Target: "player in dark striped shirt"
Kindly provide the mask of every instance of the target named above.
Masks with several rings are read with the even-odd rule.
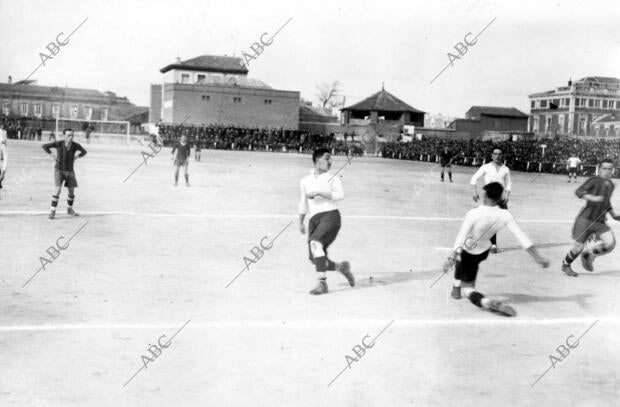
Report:
[[[573,238],[575,242],[563,261],[562,271],[569,276],[574,277],[579,276],[571,269],[571,263],[580,253],[584,270],[593,271],[594,257],[610,253],[615,246],[615,238],[612,231],[606,223],[606,216],[608,212],[613,219],[620,221],[620,215],[616,215],[611,204],[611,196],[615,187],[610,178],[613,171],[613,163],[611,159],[603,159],[600,163],[598,175],[590,178],[575,191],[578,197],[587,201],[585,206],[577,216],[573,229]],[[591,247],[584,249],[585,242],[593,235],[598,238],[597,242]]]
[[[73,142],[73,130],[64,128],[63,132],[65,140],[59,141],[55,141],[42,145],[44,151],[53,157],[50,148],[55,148],[57,151],[55,170],[55,181],[56,191],[52,198],[51,209],[49,219],[54,219],[56,209],[63,184],[68,190],[67,209],[67,213],[72,216],[79,216],[72,208],[75,199],[74,188],[78,186],[73,167],[75,159],[81,158],[86,155],[86,151],[79,143]],[[76,157],[75,154],[78,152],[81,154]]]
[[[187,137],[182,134],[180,142],[176,143],[175,144],[172,149],[172,157],[174,161],[175,171],[174,175],[175,179],[175,186],[177,186],[178,182],[179,171],[180,167],[184,167],[184,175],[186,182],[186,186],[190,186],[189,182],[188,167],[189,159],[191,151],[191,146],[187,141]]]

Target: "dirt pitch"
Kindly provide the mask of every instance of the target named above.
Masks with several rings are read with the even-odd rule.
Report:
[[[307,292],[316,282],[304,239],[297,226],[298,183],[312,165],[307,155],[202,150],[202,162],[190,162],[191,187],[173,186],[170,149],[163,149],[126,182],[122,182],[142,160],[138,147],[87,145],[88,155],[76,164],[78,183],[75,208],[83,216],[71,219],[65,214],[66,189],[61,197],[57,220],[47,220],[53,184],[53,163],[36,142],[9,141],[10,162],[0,201],[2,293],[0,405],[9,406],[617,406],[620,399],[619,304],[620,250],[596,260],[594,273],[584,272],[576,261],[579,278],[566,278],[558,268],[570,244],[572,221],[582,204],[564,177],[515,173],[510,209],[524,230],[552,261],[550,269],[539,269],[506,230],[497,237],[503,250],[483,264],[477,287],[486,295],[503,299],[517,309],[517,318],[504,318],[479,310],[467,301],[449,298],[450,275],[435,281],[465,212],[473,207],[469,184],[472,168],[455,167],[454,183],[439,183],[438,167],[433,164],[375,158],[335,159],[333,174],[340,169],[346,197],[340,206],[344,225],[329,254],[336,260],[350,260],[358,285],[352,290],[340,275],[328,275],[330,295],[314,297]],[[266,236],[271,240],[282,231],[269,251],[231,283],[244,267],[243,257]],[[47,249],[72,237],[68,247],[24,286],[38,270]],[[551,365],[550,355],[567,342],[582,338],[564,359]],[[352,348],[377,338],[358,360]],[[156,359],[147,349],[158,342],[166,346]],[[620,224],[610,221],[613,232],[620,235]],[[619,192],[611,200],[620,211]]]

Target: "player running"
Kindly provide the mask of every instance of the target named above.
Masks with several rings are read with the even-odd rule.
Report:
[[[480,177],[484,176],[485,184],[486,185],[492,182],[497,182],[501,184],[504,189],[505,193],[503,197],[498,203],[499,207],[503,209],[507,209],[507,205],[511,191],[512,181],[511,183],[510,170],[506,165],[502,163],[502,150],[498,148],[495,148],[492,153],[492,162],[482,165],[472,177],[470,183],[472,185],[473,193],[473,200],[478,203],[479,197],[477,187],[477,182]],[[495,233],[491,237],[491,253],[498,253],[497,239]]]
[[[318,274],[318,284],[309,294],[317,295],[329,293],[326,281],[326,271],[332,271],[336,270],[343,274],[352,288],[355,284],[354,277],[350,270],[350,264],[346,261],[337,263],[328,258],[327,248],[334,242],[341,226],[341,217],[336,202],[345,198],[340,179],[328,173],[332,163],[330,151],[325,148],[319,148],[314,151],[312,156],[314,167],[310,174],[300,181],[301,196],[299,204],[299,226],[301,233],[305,233],[304,220],[307,214],[309,219],[308,226],[308,236],[309,258],[314,265]]]
[[[610,253],[615,248],[615,238],[612,231],[606,223],[606,214],[609,213],[613,219],[620,221],[620,215],[616,215],[611,204],[611,198],[614,188],[614,183],[610,180],[613,170],[613,161],[607,158],[600,161],[598,175],[590,178],[574,192],[579,198],[587,201],[585,206],[578,215],[574,223],[572,235],[575,242],[563,261],[562,270],[567,276],[578,277],[577,273],[572,270],[571,264],[580,253],[583,268],[588,271],[593,271],[593,262],[595,257]],[[592,247],[584,249],[584,243],[594,234],[600,240]]]
[[[576,183],[577,181],[577,171],[579,164],[580,166],[581,160],[574,154],[567,160],[567,164],[566,168],[568,173],[568,183],[572,182],[571,181],[571,176],[573,176]]]
[[[55,171],[55,183],[56,191],[52,198],[51,209],[48,219],[54,219],[57,206],[63,183],[68,190],[67,209],[67,213],[71,216],[79,216],[72,208],[75,198],[74,189],[78,186],[73,167],[74,161],[85,156],[87,152],[79,143],[73,141],[74,134],[72,129],[63,129],[64,140],[50,142],[42,146],[43,150],[56,160]],[[49,148],[55,148],[57,152],[55,159]],[[78,151],[81,155],[74,156]]]
[[[440,153],[440,157],[441,173],[440,172],[441,181],[444,182],[444,169],[447,168],[450,181],[451,182],[453,182],[452,177],[451,166],[454,156],[449,150],[447,146],[445,146],[443,152]]]
[[[499,301],[487,298],[481,293],[475,290],[475,286],[479,264],[487,258],[491,245],[489,238],[504,227],[508,228],[518,240],[524,249],[533,257],[536,262],[544,268],[549,267],[549,261],[541,256],[537,249],[518,225],[509,211],[498,206],[502,200],[503,188],[499,182],[490,182],[484,188],[483,205],[468,211],[454,243],[454,250],[444,263],[443,271],[448,272],[454,264],[455,268],[455,279],[451,295],[455,299],[461,299],[461,289],[467,298],[475,305],[501,314],[505,316],[516,316],[516,311],[511,307],[503,304]]]
[[[175,143],[172,149],[172,157],[171,157],[174,161],[175,171],[174,175],[175,181],[175,186],[179,185],[178,184],[179,171],[180,167],[184,167],[184,175],[186,183],[186,186],[190,187],[189,180],[188,168],[190,153],[191,155],[191,147],[187,141],[187,136],[182,134],[180,142]]]

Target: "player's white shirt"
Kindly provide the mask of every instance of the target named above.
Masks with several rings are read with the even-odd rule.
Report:
[[[510,171],[506,165],[502,164],[498,167],[494,162],[490,162],[481,166],[478,170],[472,177],[470,181],[471,185],[475,185],[480,177],[484,176],[485,181],[485,185],[486,185],[492,182],[499,182],[503,186],[506,191],[511,191],[511,182]]]
[[[581,160],[578,158],[573,156],[574,157],[570,157],[567,161],[569,167],[571,168],[575,168],[580,164]]]
[[[325,172],[317,176],[313,168],[309,175],[301,179],[300,184],[301,195],[299,205],[299,214],[307,214],[308,219],[318,213],[325,212],[338,209],[336,202],[344,198],[344,194],[339,177],[333,175],[328,172]],[[331,192],[332,196],[331,200],[318,196],[312,199],[307,199],[306,194],[312,192]]]
[[[505,226],[509,229],[525,249],[529,248],[533,244],[530,240],[517,224],[512,215],[508,210],[502,209],[497,206],[490,206],[482,205],[467,212],[454,244],[454,249],[461,248],[471,254],[480,254],[491,248],[490,238]]]

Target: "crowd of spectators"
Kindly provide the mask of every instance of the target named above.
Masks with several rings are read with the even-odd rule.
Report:
[[[467,140],[443,140],[436,138],[428,138],[421,140],[415,140],[411,142],[387,143],[382,147],[381,156],[388,158],[396,158],[410,160],[437,161],[438,154],[447,146],[449,150],[454,156],[454,162],[463,165],[479,165],[490,160],[493,148],[498,148],[502,150],[505,163],[512,169],[522,171],[531,171],[559,173],[565,172],[566,160],[573,155],[577,156],[582,162],[582,174],[592,172],[596,164],[603,158],[611,158],[614,162],[616,167],[620,167],[620,140],[588,140],[569,138],[546,139],[540,140],[497,141]]]
[[[360,143],[350,143],[336,140],[335,134],[310,134],[304,131],[267,128],[257,128],[211,125],[196,126],[190,125],[167,125],[161,124],[159,128],[159,133],[165,146],[169,146],[184,134],[191,144],[202,149],[218,149],[306,153],[310,153],[319,147],[325,147],[330,149],[337,155],[362,155],[364,151]]]
[[[582,160],[581,174],[586,175],[594,171],[594,167],[601,158],[607,157],[613,160],[617,168],[620,168],[620,140],[563,138],[508,141],[456,140],[444,140],[437,138],[423,138],[422,140],[414,139],[410,142],[382,143],[379,147],[379,154],[385,158],[428,161],[434,162],[438,161],[438,155],[447,146],[454,156],[454,163],[462,165],[479,165],[490,160],[492,149],[497,148],[502,149],[505,162],[512,170],[560,173],[565,172],[566,160],[573,154]],[[184,134],[193,146],[204,149],[243,150],[280,152],[309,153],[319,147],[329,148],[335,155],[364,155],[364,147],[359,136],[345,133],[344,138],[337,139],[334,134],[310,134],[306,131],[269,128],[236,127],[223,125],[173,125],[159,124],[159,133],[165,146],[170,146]],[[55,124],[53,119],[31,119],[17,118],[0,115],[0,124],[4,125],[8,138],[18,139],[41,140],[42,130],[52,129]],[[82,123],[89,130],[88,123]]]

